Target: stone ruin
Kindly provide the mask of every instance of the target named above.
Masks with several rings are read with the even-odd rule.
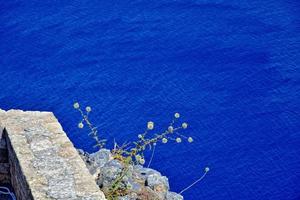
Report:
[[[0,184],[9,187],[14,193],[17,200],[105,200],[105,196],[101,191],[76,150],[59,123],[52,113],[48,112],[26,112],[19,110],[12,110],[8,111],[0,110],[0,131],[1,135],[0,144]]]

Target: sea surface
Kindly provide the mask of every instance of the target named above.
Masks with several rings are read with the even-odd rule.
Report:
[[[111,147],[114,139],[119,143],[137,139],[137,134],[143,132],[148,121],[154,121],[156,132],[165,130],[176,111],[181,114],[180,122],[187,121],[190,127],[181,134],[194,137],[194,143],[183,142],[179,145],[171,141],[166,144],[159,144],[151,166],[169,177],[171,190],[178,192],[202,175],[204,167],[209,166],[211,170],[203,180],[191,189],[183,193],[186,200],[300,200],[300,0],[161,0],[157,1],[137,0],[92,0],[88,1],[70,0],[25,0],[1,0],[0,8],[0,109],[16,109],[53,111],[76,147],[93,153],[94,141],[87,135],[88,129],[78,130],[77,125],[81,116],[71,107],[76,100],[83,106],[92,106],[91,120],[98,128],[102,137],[109,140],[107,147]]]

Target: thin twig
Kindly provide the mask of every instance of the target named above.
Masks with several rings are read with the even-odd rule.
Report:
[[[152,162],[154,156],[156,145],[153,145],[153,148],[151,157],[147,167],[149,168]]]
[[[205,177],[208,172],[206,171],[202,176],[190,185],[178,193],[181,194],[192,187],[199,182]]]

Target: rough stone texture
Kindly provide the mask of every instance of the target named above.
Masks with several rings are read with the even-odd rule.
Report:
[[[94,153],[90,154],[87,153],[82,150],[78,150],[79,154],[83,160],[84,160],[89,171],[93,176],[96,180],[100,172],[100,168],[101,168],[109,161],[113,159],[111,154],[109,150],[107,149],[102,149]]]
[[[11,183],[10,180],[11,179],[9,170],[10,168],[10,166],[8,160],[8,154],[6,138],[1,136],[3,131],[4,130],[0,129],[0,183],[3,184],[9,184]]]
[[[26,112],[18,110],[11,110],[6,112],[0,109],[0,127],[4,128],[7,136],[7,144],[12,186],[13,186],[18,200],[105,200],[104,194],[99,189],[91,175],[73,145],[70,141],[57,120],[51,112]]]
[[[167,192],[166,196],[166,200],[183,200],[183,196],[177,193],[173,192],[169,192],[171,191]]]
[[[121,182],[121,188],[127,188],[127,195],[118,198],[118,200],[183,200],[183,197],[179,194],[169,191],[169,183],[167,177],[161,175],[161,173],[153,169],[144,167],[141,165],[131,165],[128,170],[126,174],[123,178]],[[121,162],[112,158],[111,152],[107,149],[102,149],[97,152],[90,154],[81,150],[78,150],[79,153],[89,169],[91,174],[95,177],[97,183],[102,190],[102,191],[107,192],[113,182],[117,177],[120,173],[124,167]]]
[[[164,198],[159,194],[154,191],[149,187],[144,187],[142,191],[139,195],[140,199],[147,200],[164,200]]]
[[[99,176],[99,180],[98,178],[97,184],[103,188],[104,189],[108,189],[112,183],[118,176],[122,171],[123,167],[121,164],[121,163],[116,160],[111,160],[102,167]]]
[[[160,174],[152,174],[147,177],[146,184],[148,186],[152,189],[157,192],[164,193],[166,193],[169,189],[169,185],[167,177],[159,175]]]

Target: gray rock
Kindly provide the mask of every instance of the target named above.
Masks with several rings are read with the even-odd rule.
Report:
[[[150,187],[146,186],[145,188],[144,186],[142,192],[138,194],[138,199],[141,200],[147,199],[148,200],[165,200],[165,197],[164,197],[151,189]]]
[[[117,160],[112,160],[108,162],[102,167],[113,167],[123,169],[123,166],[121,162]]]
[[[140,165],[135,165],[134,168],[135,171],[140,173],[142,175],[147,177],[148,175],[155,174],[161,175],[161,173],[155,170],[150,168],[146,168]]]
[[[138,199],[138,195],[135,193],[131,193],[125,196],[119,197],[118,200],[137,200]]]
[[[106,149],[100,149],[100,150],[94,153],[90,154],[88,160],[95,165],[95,166],[100,168],[104,166],[108,161],[112,160],[112,156],[110,150]]]
[[[95,166],[96,165],[90,164],[92,165],[87,165],[87,167],[90,173],[95,179],[99,176],[100,170],[101,169]]]
[[[177,193],[168,191],[166,195],[166,200],[183,200],[184,199],[183,196]]]
[[[129,192],[126,196],[118,197],[118,200],[129,200],[146,199],[169,200],[183,200],[183,197],[179,194],[169,191],[169,183],[167,177],[161,175],[161,173],[155,170],[150,168],[146,168],[140,165],[129,166],[127,174],[123,178],[121,184],[121,188],[127,188]],[[122,163],[117,160],[113,160],[110,150],[106,149],[101,149],[101,150],[92,154],[89,154],[81,150],[77,150],[83,159],[84,159],[91,174],[93,174],[95,178],[97,183],[103,191],[108,191],[111,185],[114,181],[119,175],[122,171],[124,167]]]
[[[108,162],[100,169],[100,173],[99,176],[97,180],[97,183],[100,187],[105,188],[109,187],[118,176],[121,172],[123,170],[123,166],[122,165],[119,161],[115,160],[112,160]]]
[[[156,175],[161,176],[161,173],[153,169],[149,168],[145,168],[140,165],[135,165],[137,166],[134,166],[132,175],[133,179],[140,183],[141,184],[145,185],[146,183],[146,181],[149,175],[158,174]]]
[[[131,178],[128,178],[126,181],[127,188],[131,189],[129,190],[135,193],[137,193],[141,192],[142,188],[142,185],[136,182]]]
[[[93,175],[93,176],[96,180],[100,172],[100,170],[108,161],[112,160],[112,156],[109,149],[102,149],[94,153],[90,154],[80,149],[79,148],[78,152],[81,157],[85,162],[88,169],[91,175]]]
[[[153,190],[158,193],[159,193],[160,196],[164,196],[169,189],[169,183],[167,177],[163,176],[160,175],[160,174],[154,173],[156,174],[151,174],[147,177],[146,184],[148,186]]]
[[[84,157],[85,153],[82,149],[77,149],[78,152],[81,157],[83,155]]]

